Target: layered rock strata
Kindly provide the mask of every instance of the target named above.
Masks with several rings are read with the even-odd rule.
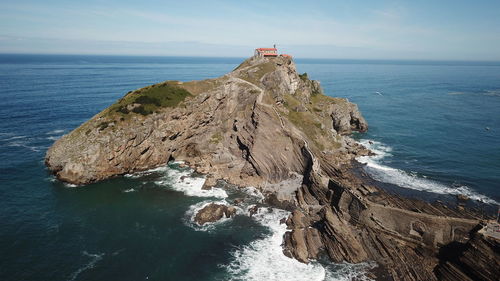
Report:
[[[294,63],[289,57],[266,58],[252,57],[244,62],[233,71],[216,79],[186,82],[168,81],[131,92],[116,103],[56,142],[47,152],[46,165],[61,180],[76,184],[86,184],[122,174],[154,168],[174,159],[184,161],[198,172],[207,174],[206,189],[220,180],[240,186],[255,186],[265,194],[268,203],[293,211],[286,222],[289,229],[284,238],[284,254],[306,263],[325,254],[334,262],[346,261],[353,263],[373,261],[380,265],[379,278],[385,277],[395,280],[436,280],[459,275],[458,270],[468,277],[472,271],[460,271],[467,263],[466,251],[462,252],[465,261],[444,263],[439,250],[456,243],[471,243],[479,222],[473,215],[464,215],[439,206],[392,196],[361,179],[355,172],[355,157],[371,153],[347,136],[354,131],[364,132],[369,127],[356,106],[345,99],[325,96],[318,82],[297,73]],[[216,206],[211,206],[204,214],[216,217],[227,212]],[[493,244],[485,244],[487,248],[498,254]],[[490,280],[492,274],[485,274],[485,280]]]

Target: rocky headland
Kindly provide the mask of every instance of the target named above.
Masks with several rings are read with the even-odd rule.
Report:
[[[266,58],[256,56],[246,60],[233,71],[216,79],[189,82],[167,81],[130,92],[114,104],[54,143],[47,153],[45,162],[58,179],[75,184],[86,184],[123,174],[155,168],[173,160],[183,161],[198,172],[206,175],[205,188],[210,188],[220,180],[239,186],[255,186],[265,195],[267,204],[289,210],[292,214],[285,220],[289,231],[284,235],[283,253],[304,263],[326,256],[332,261],[356,263],[374,260],[379,266],[373,273],[378,280],[496,280],[500,274],[500,258],[499,241],[483,231],[484,225],[473,212],[401,197],[385,191],[367,179],[354,158],[372,153],[349,137],[353,131],[365,132],[369,127],[355,105],[344,98],[334,98],[324,95],[319,83],[297,73],[293,60],[289,57]],[[212,204],[207,206],[196,215],[198,225],[234,215],[234,207]]]

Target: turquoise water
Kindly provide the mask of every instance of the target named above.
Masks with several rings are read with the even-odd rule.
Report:
[[[279,245],[284,228],[276,222],[287,212],[262,210],[258,216],[251,218],[245,214],[246,205],[242,207],[235,218],[205,229],[194,226],[189,220],[193,210],[210,201],[225,202],[244,195],[241,191],[229,189],[207,194],[200,193],[199,186],[203,179],[191,177],[188,183],[178,181],[180,175],[190,175],[189,171],[173,166],[143,174],[117,178],[83,187],[70,187],[54,180],[45,169],[43,159],[46,149],[61,135],[70,131],[132,89],[166,80],[196,80],[219,76],[234,69],[243,59],[227,58],[153,58],[131,57],[0,55],[0,94],[3,102],[0,108],[0,195],[0,280],[318,280],[347,280],[364,268],[347,265],[316,263],[306,266],[285,258],[280,254]],[[303,60],[297,59],[298,70],[321,82],[328,95],[346,97],[358,104],[370,126],[369,132],[355,137],[379,152],[379,156],[360,160],[367,163],[367,171],[378,180],[399,186],[423,196],[444,196],[460,192],[482,201],[493,203],[500,201],[500,64],[488,63]],[[258,201],[258,197],[250,196],[249,205]]]

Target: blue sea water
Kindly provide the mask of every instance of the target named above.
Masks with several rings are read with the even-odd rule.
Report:
[[[203,179],[189,178],[189,184],[179,181],[180,175],[190,175],[188,171],[174,164],[159,170],[117,178],[82,187],[71,187],[54,180],[44,167],[43,158],[47,149],[56,139],[90,118],[130,90],[166,80],[195,80],[216,77],[233,70],[243,59],[229,58],[136,57],[100,56],[0,55],[0,199],[0,280],[348,280],[363,268],[345,264],[314,263],[307,266],[281,256],[279,245],[284,228],[276,222],[287,213],[283,211],[263,212],[253,219],[242,214],[204,230],[190,224],[190,214],[206,202],[230,200],[242,195],[240,190],[217,191],[210,194],[200,194],[196,188]],[[379,153],[374,157],[360,159],[375,179],[413,191],[422,196],[464,193],[474,199],[494,204],[500,201],[500,64],[481,62],[362,61],[350,60],[318,60],[296,59],[298,70],[321,82],[327,95],[345,97],[358,104],[370,127],[368,133],[356,135],[357,139]]]

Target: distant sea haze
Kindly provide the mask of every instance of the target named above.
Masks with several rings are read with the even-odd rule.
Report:
[[[243,195],[259,197],[252,189],[200,191],[203,177],[189,177],[188,182],[179,179],[192,174],[175,163],[152,171],[124,176],[83,187],[71,187],[55,180],[44,167],[43,159],[46,151],[53,142],[113,103],[130,90],[166,80],[186,81],[213,78],[233,70],[245,58],[87,56],[55,55],[0,55],[0,93],[2,100],[0,111],[0,190],[3,201],[0,205],[0,280],[201,280],[261,279],[272,280],[273,272],[275,280],[304,280],[327,277],[345,280],[370,268],[370,263],[357,266],[344,264],[334,265],[320,261],[306,265],[282,257],[280,246],[283,226],[276,223],[276,219],[288,215],[285,211],[264,212],[256,217],[240,216],[206,228],[198,228],[190,223],[190,216],[209,200],[231,200]],[[358,105],[369,125],[369,132],[353,136],[378,154],[358,159],[373,178],[392,190],[412,196],[434,200],[453,200],[457,194],[464,194],[475,201],[489,203],[493,208],[500,200],[500,62],[482,62],[329,60],[295,58],[299,72],[307,72],[311,79],[319,80],[327,95],[347,98]]]

